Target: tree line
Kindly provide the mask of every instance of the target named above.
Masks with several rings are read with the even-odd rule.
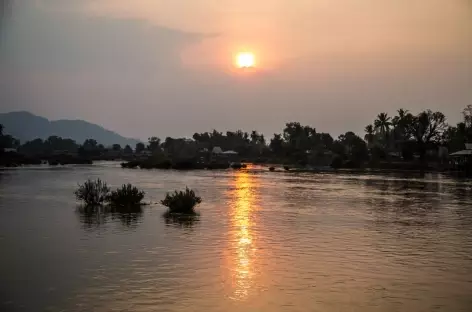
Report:
[[[149,137],[147,144],[139,142],[134,148],[128,145],[124,147],[117,144],[107,148],[91,138],[80,144],[70,139],[52,136],[45,140],[37,139],[20,144],[18,140],[4,133],[4,128],[0,124],[0,148],[17,148],[19,152],[31,155],[49,154],[55,151],[75,152],[85,156],[97,156],[106,151],[112,151],[130,155],[134,153],[140,154],[146,151],[151,153],[192,154],[202,150],[211,151],[215,146],[227,150],[234,150],[241,156],[249,159],[258,158],[268,158],[275,160],[305,163],[315,162],[330,162],[335,158],[340,162],[350,162],[357,165],[367,161],[388,159],[396,157],[406,160],[418,159],[425,160],[429,157],[428,151],[436,150],[440,147],[447,148],[448,153],[463,149],[465,143],[472,142],[472,104],[463,109],[463,120],[454,126],[449,125],[443,112],[427,110],[414,114],[405,109],[399,109],[393,117],[381,112],[365,129],[365,133],[361,137],[350,130],[334,139],[329,133],[318,132],[316,128],[296,122],[286,123],[281,133],[276,133],[268,140],[258,131],[245,132],[241,130],[221,132],[216,130],[193,134],[192,139],[167,137],[163,142],[158,136]]]

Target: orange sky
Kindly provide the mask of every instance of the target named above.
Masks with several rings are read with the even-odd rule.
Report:
[[[258,56],[261,66],[274,67],[293,58],[306,57],[330,58],[334,56],[343,60],[353,60],[364,57],[432,57],[440,55],[467,55],[472,52],[472,7],[468,0],[286,0],[171,0],[99,0],[90,3],[87,10],[92,13],[107,16],[131,17],[146,20],[154,24],[188,31],[215,34],[215,37],[205,40],[184,53],[186,63],[223,66],[232,52],[240,50],[253,50]]]

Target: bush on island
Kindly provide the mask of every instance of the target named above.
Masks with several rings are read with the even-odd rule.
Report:
[[[96,181],[88,179],[84,184],[79,184],[79,188],[74,192],[76,199],[84,202],[88,206],[92,206],[101,205],[107,201],[109,197],[110,189],[107,184],[107,183],[99,179],[96,180]]]
[[[197,196],[193,190],[186,188],[185,191],[176,191],[173,193],[167,193],[165,199],[160,202],[168,208],[167,214],[174,214],[195,215],[199,214],[195,211],[194,207],[202,202],[201,197]]]
[[[140,190],[136,187],[129,183],[123,185],[119,188],[114,191],[112,191],[109,197],[109,202],[112,206],[119,207],[130,207],[137,206],[141,205],[145,194],[145,192]]]

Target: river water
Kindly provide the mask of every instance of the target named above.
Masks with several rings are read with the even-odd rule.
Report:
[[[328,174],[303,174],[276,172],[256,168],[239,171],[151,171],[122,169],[115,163],[103,163],[90,166],[24,168],[0,172],[0,311],[347,311],[472,311],[472,184],[440,175]],[[88,212],[78,208],[73,194],[78,182],[98,177],[115,187],[129,181],[146,191],[145,201],[152,203],[137,214],[124,215]],[[163,219],[165,209],[158,203],[168,190],[194,188],[204,201],[198,207],[200,219],[183,221]]]

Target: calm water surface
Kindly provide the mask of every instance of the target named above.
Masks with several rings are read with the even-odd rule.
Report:
[[[472,311],[472,184],[439,175],[414,176],[382,175],[271,173],[265,170],[231,171],[194,171],[190,172],[123,170],[116,165],[103,163],[87,167],[35,168],[0,171],[0,311],[349,311]],[[142,213],[127,215],[96,213],[78,209],[73,194],[78,182],[99,177],[116,186],[130,181],[147,192],[145,201],[153,203],[143,208]],[[169,191],[186,187],[195,188],[204,201],[199,207],[201,219],[181,222],[163,219],[164,207],[157,203]]]

